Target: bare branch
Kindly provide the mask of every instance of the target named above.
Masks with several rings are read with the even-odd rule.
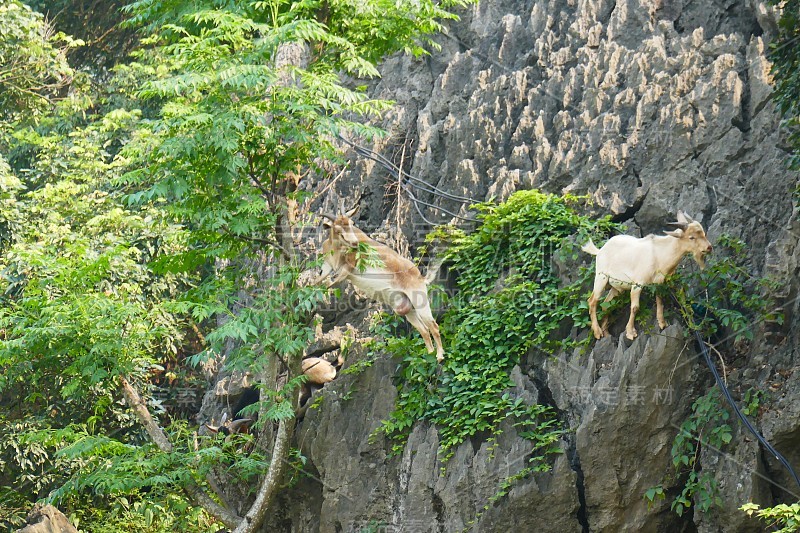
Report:
[[[153,418],[138,393],[124,376],[119,375],[123,395],[139,421],[144,427],[151,439],[163,453],[170,453],[174,449],[166,434]],[[199,486],[191,481],[184,489],[191,499],[228,527],[235,527],[243,521],[240,517],[215,501]]]

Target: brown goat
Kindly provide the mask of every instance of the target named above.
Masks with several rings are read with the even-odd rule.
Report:
[[[435,351],[431,337],[436,345],[437,361],[442,362],[445,352],[440,337],[439,327],[432,314],[428,297],[426,280],[414,264],[387,246],[372,239],[354,225],[350,218],[358,208],[337,216],[323,214],[325,226],[330,232],[323,244],[324,261],[322,273],[315,283],[320,284],[329,277],[328,287],[346,279],[370,297],[390,306],[397,315],[404,316],[421,335],[429,352]],[[359,261],[359,246],[366,244],[373,257]]]

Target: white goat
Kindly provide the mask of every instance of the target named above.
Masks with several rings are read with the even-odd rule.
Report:
[[[704,256],[712,251],[712,246],[706,237],[705,232],[701,225],[679,210],[677,217],[677,222],[669,223],[679,228],[673,231],[666,231],[666,236],[649,235],[640,239],[626,235],[617,235],[608,240],[604,246],[598,250],[591,240],[581,248],[585,251],[596,256],[596,272],[593,291],[588,301],[594,336],[599,339],[605,335],[608,316],[601,327],[598,323],[596,311],[598,302],[608,283],[612,286],[605,299],[607,303],[622,291],[631,291],[631,313],[626,328],[626,337],[632,341],[637,335],[634,323],[639,306],[640,294],[644,285],[663,283],[666,277],[673,273],[684,255],[690,252],[701,269],[705,267]],[[663,312],[663,302],[657,294],[656,299],[658,325],[662,329],[666,327]]]
[[[441,362],[445,355],[440,336],[439,327],[432,314],[428,297],[426,281],[414,264],[387,246],[372,239],[354,225],[350,217],[356,212],[356,208],[347,213],[341,213],[338,217],[328,214],[320,215],[328,220],[323,223],[329,230],[329,235],[322,245],[325,258],[322,273],[315,283],[319,284],[327,277],[331,276],[328,287],[346,279],[370,297],[388,305],[400,316],[404,316],[421,335],[429,352],[434,352],[431,336],[436,344],[437,361]],[[359,246],[362,242],[375,252],[375,262],[369,259],[358,261]]]

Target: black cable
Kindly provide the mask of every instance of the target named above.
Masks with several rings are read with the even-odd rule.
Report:
[[[765,449],[772,453],[775,458],[784,465],[789,472],[800,487],[800,478],[785,457],[776,450],[755,428],[747,418],[741,411],[732,397],[719,374],[711,358],[705,342],[698,330],[694,330],[695,337],[699,344],[707,365],[711,371],[715,379],[718,386],[740,420],[757,439]],[[680,305],[673,294],[676,304]]]
[[[480,203],[471,198],[458,195],[443,190],[421,179],[409,174],[395,165],[383,155],[349,140],[339,134],[338,138],[353,148],[356,152],[381,164],[393,173],[397,177],[402,176],[429,187],[428,192],[453,200],[465,203]]]
[[[416,197],[411,188],[413,186],[417,187],[428,193],[464,204],[469,203],[478,203],[473,199],[452,194],[407,173],[396,166],[383,156],[365,147],[359,145],[339,135],[338,138],[353,148],[355,152],[363,157],[373,160],[385,168],[398,179],[401,186],[411,200],[416,210],[424,221],[432,225],[436,225],[425,218],[422,214],[419,204],[433,208],[453,217],[470,222],[477,222],[477,219],[460,215],[442,207],[423,201]],[[406,183],[401,182],[403,177],[407,178]]]

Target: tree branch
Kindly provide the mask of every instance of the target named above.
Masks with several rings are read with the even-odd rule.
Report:
[[[123,395],[139,421],[144,427],[151,439],[163,453],[170,453],[174,449],[166,434],[153,418],[140,396],[124,376],[119,375]],[[240,517],[215,501],[199,486],[191,480],[184,489],[191,499],[228,527],[232,528],[243,522]]]
[[[288,464],[288,456],[296,422],[294,416],[280,420],[276,436],[269,468],[258,491],[255,501],[248,512],[232,533],[255,533],[261,526],[269,509],[278,491]],[[297,394],[290,394],[293,414],[297,406]]]

